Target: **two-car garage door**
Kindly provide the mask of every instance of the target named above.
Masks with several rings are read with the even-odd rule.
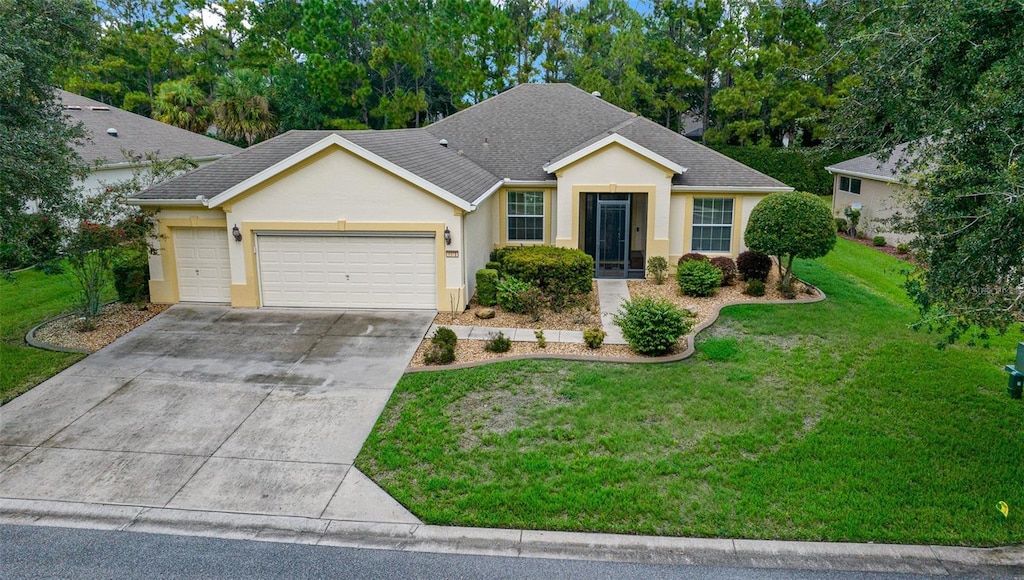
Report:
[[[262,306],[434,309],[437,304],[436,281],[436,252],[434,234],[324,235],[268,233],[257,235],[257,255]]]

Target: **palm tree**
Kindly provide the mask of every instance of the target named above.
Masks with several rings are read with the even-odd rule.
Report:
[[[200,134],[205,134],[209,127],[212,117],[205,96],[194,83],[186,79],[163,82],[157,88],[157,92],[153,105],[153,118],[160,121]]]
[[[219,134],[228,140],[245,142],[247,146],[273,136],[277,128],[276,116],[272,110],[269,97],[269,85],[266,78],[251,69],[239,69],[220,79],[215,87],[214,112],[215,121]]]

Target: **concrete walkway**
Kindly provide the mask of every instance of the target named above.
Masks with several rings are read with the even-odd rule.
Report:
[[[630,299],[628,287],[625,280],[597,279],[599,299],[601,324],[606,333],[604,344],[611,345],[623,345],[627,344],[619,328],[612,320],[613,316],[619,309],[622,303]],[[439,327],[443,326],[452,330],[460,340],[487,340],[500,332],[515,342],[537,342],[535,333],[537,328],[520,328],[432,324],[426,336],[432,336]],[[584,344],[583,331],[543,329],[546,341],[550,343],[563,343]]]
[[[614,314],[618,312],[622,304],[630,299],[627,281],[622,279],[598,279],[597,282],[602,326],[607,334],[605,344],[626,344],[620,329],[613,321]]]

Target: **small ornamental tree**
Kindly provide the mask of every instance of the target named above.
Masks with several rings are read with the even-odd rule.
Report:
[[[825,256],[836,244],[836,226],[829,207],[812,194],[801,192],[773,193],[764,199],[752,210],[744,236],[745,244],[752,250],[775,256],[778,261],[781,284],[792,283],[792,265],[795,258],[811,259]]]
[[[145,261],[145,256],[156,251],[151,245],[154,241],[155,223],[152,212],[126,203],[127,198],[155,184],[194,168],[196,163],[184,158],[161,160],[155,154],[137,155],[129,151],[124,151],[125,158],[134,164],[131,178],[111,183],[105,183],[103,191],[93,195],[83,196],[65,207],[67,217],[74,220],[64,237],[63,256],[67,259],[68,271],[72,282],[79,294],[79,306],[84,317],[90,319],[98,314],[102,304],[101,297],[111,281],[111,267],[120,257]]]

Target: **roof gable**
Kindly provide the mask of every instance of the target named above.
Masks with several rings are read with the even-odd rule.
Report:
[[[398,165],[358,145],[336,133],[330,133],[321,139],[251,176],[211,198],[208,203],[208,207],[217,207],[229,202],[245,192],[332,147],[337,147],[355,155],[408,182],[442,199],[463,210],[472,210],[472,205],[467,201]]]
[[[618,145],[676,174],[685,172],[686,168],[658,154],[623,137],[616,132],[601,139],[567,154],[544,166],[544,170],[550,173],[554,173],[610,146]]]

